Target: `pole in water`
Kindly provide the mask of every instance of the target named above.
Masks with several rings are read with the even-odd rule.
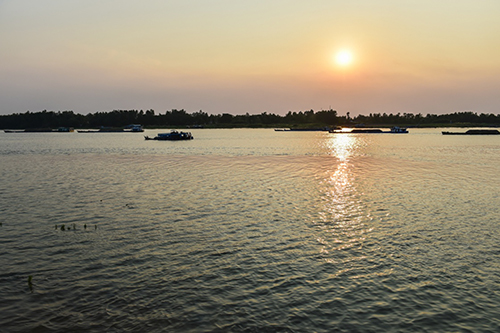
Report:
[[[29,275],[28,278],[28,286],[31,292],[33,292],[32,277],[32,275]]]

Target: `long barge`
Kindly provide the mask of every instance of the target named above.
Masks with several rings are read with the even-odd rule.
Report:
[[[469,130],[465,132],[456,132],[442,131],[442,134],[445,135],[500,135],[500,133],[498,130],[494,129],[472,129],[474,130]]]

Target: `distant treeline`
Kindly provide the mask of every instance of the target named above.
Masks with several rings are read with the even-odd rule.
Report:
[[[254,115],[233,115],[226,113],[215,115],[210,115],[202,111],[188,113],[184,110],[173,109],[164,113],[156,114],[154,110],[116,110],[109,112],[98,112],[85,115],[75,113],[71,111],[52,111],[30,112],[7,115],[0,115],[0,129],[48,128],[69,127],[79,128],[122,127],[132,124],[140,124],[146,127],[186,127],[190,126],[217,127],[300,127],[339,126],[365,125],[370,126],[393,125],[416,126],[470,125],[485,126],[500,126],[500,115],[488,114],[479,114],[472,112],[459,112],[441,115],[429,114],[425,115],[406,113],[389,114],[371,113],[367,115],[359,115],[351,118],[349,112],[344,116],[339,116],[335,110],[308,111],[290,112],[283,116],[265,112]]]

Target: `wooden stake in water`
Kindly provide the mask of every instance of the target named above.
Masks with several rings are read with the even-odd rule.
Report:
[[[28,286],[31,292],[33,292],[32,277],[32,275],[29,275],[28,278]]]

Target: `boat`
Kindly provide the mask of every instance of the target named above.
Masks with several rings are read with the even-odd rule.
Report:
[[[329,127],[323,127],[319,128],[276,128],[273,130],[278,131],[282,131],[303,132],[322,131],[329,131],[333,130]]]
[[[61,132],[74,132],[74,128],[72,127],[60,127],[56,130],[54,131]]]
[[[385,133],[396,134],[404,134],[409,133],[407,129],[402,127],[394,126],[388,131],[384,131],[380,129],[376,128],[355,128],[350,131],[338,130],[332,130],[328,131],[331,133],[340,134],[359,134],[370,133],[381,134]]]
[[[97,130],[79,130],[76,132],[81,133],[121,133],[119,132],[133,133],[144,132],[142,125],[136,124],[130,124],[132,125],[128,125],[123,128],[119,127],[106,127],[102,126]]]
[[[185,140],[189,140],[193,139],[193,137],[190,132],[185,132],[173,130],[169,133],[159,133],[156,137],[152,138],[148,136],[145,136],[145,140],[158,140],[162,141],[165,140],[174,141]]]
[[[144,132],[142,125],[138,124],[132,124],[127,126],[126,126],[124,130],[126,132]]]
[[[74,132],[74,128],[72,127],[60,127],[56,129],[46,128],[30,128],[22,130],[4,130],[5,133],[63,133]]]
[[[349,132],[352,133],[382,133],[384,132],[380,129],[376,129],[370,128],[367,129],[363,128],[364,129],[358,128],[356,128]]]
[[[102,127],[98,130],[77,130],[78,133],[117,133],[124,132],[124,129],[122,128],[106,127]]]
[[[328,131],[331,129],[327,127],[322,127],[320,128],[291,128],[287,130],[290,131],[299,131],[303,132],[320,131]]]
[[[442,134],[445,135],[500,135],[500,133],[498,130],[494,129],[472,129],[474,130],[469,130],[465,132],[454,132],[442,131]]]
[[[396,126],[395,126],[391,128],[389,132],[384,132],[387,133],[400,134],[404,134],[408,133],[408,132],[407,128]]]

